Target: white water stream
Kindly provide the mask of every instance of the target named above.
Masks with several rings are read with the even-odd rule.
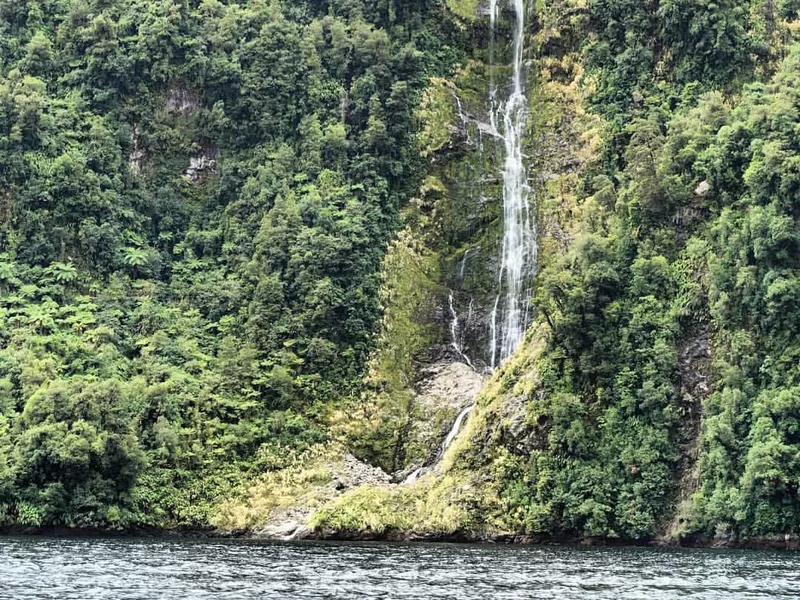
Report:
[[[491,333],[490,354],[492,371],[512,355],[522,340],[530,318],[530,280],[535,273],[538,253],[536,221],[530,208],[531,190],[522,150],[528,115],[528,103],[523,84],[523,62],[525,15],[524,0],[506,0],[512,4],[515,15],[513,39],[513,69],[507,97],[498,102],[498,92],[493,79],[490,88],[490,124],[485,130],[504,142],[503,187],[503,237],[499,289],[491,316]],[[460,412],[432,464],[418,468],[405,478],[404,484],[412,483],[435,466],[455,439],[474,405],[469,405]],[[463,352],[463,345],[459,339],[459,323],[452,290],[448,299],[451,321],[451,345],[471,368],[472,364]],[[492,34],[490,68],[494,72],[494,41],[500,0],[490,0],[490,19]],[[465,128],[468,118],[464,113],[459,97],[455,95],[460,120]],[[466,252],[459,273],[463,280]]]
[[[464,352],[462,338],[460,335],[460,326],[454,300],[454,295],[452,291],[450,291],[448,299],[448,304],[451,317],[450,329],[451,337],[451,346],[471,369],[475,370],[475,368],[470,360]]]
[[[530,204],[531,192],[522,152],[528,114],[528,103],[523,84],[523,63],[525,12],[524,0],[509,0],[513,7],[515,15],[513,46],[513,69],[507,99],[498,101],[499,90],[492,84],[490,95],[492,127],[499,130],[504,143],[505,157],[503,168],[503,240],[498,294],[491,317],[490,364],[493,370],[512,355],[522,340],[529,321],[530,290],[529,282],[536,269],[538,247],[535,214],[532,219]],[[493,41],[498,15],[498,0],[491,0],[490,11]]]
[[[475,405],[469,405],[463,409],[458,415],[450,431],[440,447],[436,457],[430,466],[425,466],[418,468],[409,474],[402,482],[402,484],[409,484],[414,482],[423,475],[431,471],[442,459],[446,451],[454,441],[460,430],[463,423]]]
[[[409,484],[414,482],[421,476],[430,471],[442,458],[445,452],[455,439],[460,429],[462,424],[475,405],[469,405],[462,409],[445,439],[441,445],[437,455],[432,463],[428,466],[419,467],[410,473],[402,482],[404,484]],[[448,304],[451,316],[450,330],[451,336],[451,346],[471,369],[475,370],[473,364],[463,351],[463,348],[459,333],[459,322],[454,300],[454,293],[451,291],[448,298]],[[472,301],[469,310],[469,318],[471,318],[472,312]]]

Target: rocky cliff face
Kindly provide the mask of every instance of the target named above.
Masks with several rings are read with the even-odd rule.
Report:
[[[502,249],[502,180],[503,148],[498,141],[486,87],[488,80],[488,2],[469,20],[476,39],[476,57],[451,81],[433,80],[421,109],[423,132],[431,175],[419,206],[424,217],[414,220],[413,234],[439,262],[438,277],[428,297],[436,309],[426,313],[437,334],[429,345],[419,348],[410,385],[413,409],[407,411],[407,446],[428,448],[402,467],[401,476],[429,462],[458,410],[477,400],[477,406],[444,459],[411,485],[367,487],[350,492],[318,512],[312,521],[318,535],[403,535],[415,537],[474,535],[478,537],[516,536],[521,530],[517,514],[508,514],[504,488],[533,453],[548,447],[549,419],[530,415],[530,394],[539,394],[535,359],[543,350],[548,333],[539,325],[531,331],[519,354],[489,380],[489,331]],[[575,201],[580,166],[591,158],[596,144],[592,132],[597,120],[584,112],[576,85],[580,73],[573,48],[553,40],[569,34],[569,18],[562,21],[535,15],[526,33],[527,63],[531,93],[530,119],[525,150],[535,202],[543,265],[564,252],[581,226],[582,212]],[[389,505],[398,511],[389,524],[369,519],[365,512]],[[507,53],[511,44],[497,43],[501,53]],[[394,296],[395,303],[404,304],[408,299]],[[507,13],[499,31],[509,26]]]

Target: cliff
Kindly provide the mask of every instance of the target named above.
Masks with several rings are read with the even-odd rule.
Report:
[[[57,3],[32,0],[0,6],[0,526],[207,529],[278,536],[533,540],[568,539],[692,543],[795,539],[800,521],[797,363],[800,315],[797,160],[799,50],[794,42],[799,7],[792,1],[609,0],[380,2],[353,0]]]
[[[539,260],[533,303],[535,318],[517,352],[493,373],[456,441],[430,473],[410,485],[367,486],[345,493],[310,517],[311,531],[324,537],[541,540],[580,539],[726,544],[792,541],[797,526],[795,408],[793,294],[798,256],[788,133],[798,117],[792,87],[797,63],[791,44],[794,10],[773,11],[769,3],[684,9],[665,2],[655,13],[639,5],[564,2],[532,7],[525,37],[530,106],[525,151],[536,213]],[[494,275],[499,268],[498,183],[502,153],[486,139],[490,110],[475,92],[486,79],[488,54],[477,52],[453,80],[432,80],[422,110],[431,181],[411,215],[408,232],[422,255],[439,259],[428,301],[433,308],[416,320],[439,324],[441,345],[420,345],[408,382],[424,381],[424,365],[443,358],[485,367]],[[715,43],[677,28],[728,19]],[[384,343],[392,337],[392,307],[411,301],[400,294],[387,300]],[[450,330],[450,347],[445,349],[448,318],[464,329]],[[745,58],[736,47],[759,47],[759,51]],[[486,39],[480,24],[473,23],[476,40]],[[477,7],[474,16],[486,20],[487,7]],[[411,409],[400,421],[415,423]]]

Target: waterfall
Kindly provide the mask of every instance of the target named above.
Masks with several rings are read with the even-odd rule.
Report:
[[[469,145],[471,141],[469,129],[469,124],[470,120],[467,114],[464,112],[462,103],[460,98],[455,91],[451,90],[451,93],[456,102],[458,115],[462,130],[466,137],[466,143]]]
[[[433,462],[428,466],[424,466],[416,469],[407,476],[401,483],[408,484],[415,482],[420,477],[431,470],[443,457],[445,452],[455,439],[464,421],[475,405],[470,404],[461,410],[441,446]],[[467,356],[464,354],[462,345],[459,339],[459,323],[454,298],[454,293],[450,291],[448,299],[448,304],[451,316],[450,332],[451,334],[451,345],[474,372],[475,368]],[[472,315],[473,303],[470,301],[469,312],[470,316]]]
[[[459,432],[464,421],[475,406],[470,405],[461,410],[441,446],[436,457],[430,466],[426,466],[418,468],[409,474],[402,482],[402,484],[409,484],[414,482],[423,475],[431,471],[436,464],[442,459],[446,451],[454,441]]]
[[[459,325],[457,313],[454,304],[454,295],[451,289],[449,293],[448,302],[449,309],[451,316],[450,332],[451,334],[451,346],[460,354],[462,354],[461,344],[459,342],[458,335]]]
[[[522,151],[528,115],[528,103],[523,84],[523,57],[525,14],[524,0],[508,0],[513,6],[515,17],[513,45],[513,69],[507,97],[503,102],[497,99],[498,91],[493,80],[490,89],[491,124],[496,130],[502,122],[501,137],[504,143],[503,186],[503,235],[500,271],[498,276],[499,290],[491,316],[491,341],[490,346],[491,368],[495,368],[513,354],[523,337],[529,321],[529,282],[536,269],[537,253],[537,236],[535,216],[531,217],[530,202],[531,193]],[[498,0],[492,0],[490,4],[490,17],[493,45],[498,15]]]
[[[490,0],[490,22],[491,26],[490,65],[491,80],[489,93],[490,111],[488,124],[477,122],[479,131],[503,142],[504,162],[502,171],[503,187],[503,238],[500,270],[498,278],[499,290],[491,315],[491,338],[490,353],[492,370],[510,357],[522,340],[529,321],[530,281],[536,270],[538,248],[535,215],[531,215],[530,202],[532,193],[522,151],[528,116],[528,103],[523,84],[523,63],[525,12],[524,0],[505,0],[513,6],[515,17],[513,40],[513,68],[511,81],[507,88],[507,97],[502,100],[494,80],[494,50],[500,0]],[[461,410],[442,444],[434,461],[430,465],[417,468],[403,480],[402,484],[410,484],[433,469],[454,441],[470,413],[475,408],[473,403]],[[459,340],[459,323],[452,290],[447,298],[451,319],[450,323],[451,345],[471,367]],[[456,94],[458,114],[463,127],[470,119],[463,111],[460,100]],[[463,280],[468,250],[463,257],[459,277]]]
[[[458,315],[455,306],[454,299],[454,295],[451,289],[448,299],[448,303],[451,317],[450,329],[451,337],[451,346],[471,369],[475,370],[475,368],[470,360],[463,351],[463,345],[459,337],[459,326]]]
[[[464,252],[459,270],[459,281],[463,283],[464,277],[465,277],[467,261],[471,254],[480,250],[480,246],[469,248]]]
[[[463,422],[466,418],[473,408],[473,405],[469,405],[462,410],[457,417],[450,431],[442,444],[439,453],[440,458],[453,442],[459,431]]]

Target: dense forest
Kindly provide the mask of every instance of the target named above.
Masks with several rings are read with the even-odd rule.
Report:
[[[794,44],[800,13],[798,0],[532,0],[525,2],[524,71],[528,105],[525,150],[539,250],[528,333],[515,355],[491,373],[485,346],[501,249],[503,147],[486,124],[497,78],[509,78],[513,9],[504,0],[0,0],[0,526],[255,529],[276,509],[313,498],[308,528],[331,535],[380,535],[410,531],[442,535],[596,536],[628,539],[691,538],[741,539],[800,533],[800,44]],[[462,364],[488,380],[463,431],[436,469],[411,485],[374,481],[328,499],[313,495],[332,478],[321,465],[346,457],[395,476],[431,461],[455,418],[454,406],[427,412],[418,399],[432,365]]]
[[[11,1],[0,3],[2,218],[0,225],[0,337],[0,519],[32,525],[206,524],[210,504],[242,477],[281,466],[288,454],[325,439],[324,417],[330,406],[358,388],[379,320],[380,265],[388,242],[398,227],[399,211],[421,184],[424,164],[415,145],[414,111],[429,74],[446,73],[460,55],[458,33],[434,30],[443,9],[426,3],[299,2]]]

